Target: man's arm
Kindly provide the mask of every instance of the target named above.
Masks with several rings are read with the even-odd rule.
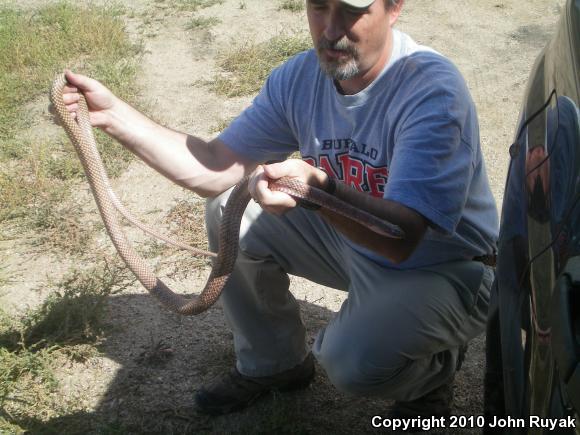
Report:
[[[103,130],[139,157],[150,166],[174,182],[205,197],[219,194],[238,182],[245,174],[249,173],[256,167],[256,163],[239,155],[226,146],[222,141],[215,139],[208,143],[198,138],[166,128],[156,123],[111,93],[108,89],[98,82],[85,76],[67,71],[66,76],[69,83],[63,94],[64,102],[74,117],[78,107],[79,91],[83,92],[89,108],[91,124]]]
[[[371,250],[395,263],[403,262],[412,254],[422,239],[427,229],[428,222],[421,214],[399,203],[385,199],[375,197],[356,190],[342,183],[336,182],[335,196],[359,208],[399,226],[404,232],[406,236],[402,239],[395,239],[379,235],[362,225],[326,209],[320,209],[321,215],[338,230],[354,242]],[[325,177],[327,181],[323,184],[322,188],[327,188],[328,176]]]
[[[419,213],[403,205],[396,202],[374,197],[349,187],[341,183],[336,183],[335,195],[356,207],[366,210],[399,226],[405,233],[405,239],[395,239],[379,235],[365,227],[326,209],[320,209],[319,213],[332,225],[352,241],[373,251],[394,263],[399,263],[407,259],[414,251],[422,239],[427,229],[428,221]],[[269,180],[284,177],[294,177],[309,185],[326,190],[328,186],[329,178],[325,172],[297,159],[278,163],[260,166],[252,175],[249,182],[249,188],[253,198],[267,211],[281,215],[298,204],[294,199],[284,193],[268,189]]]

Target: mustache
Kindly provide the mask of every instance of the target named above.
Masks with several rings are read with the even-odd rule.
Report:
[[[343,51],[354,56],[356,56],[358,53],[353,43],[349,40],[347,36],[343,36],[341,39],[334,41],[329,40],[323,36],[321,36],[318,42],[318,49],[321,50],[328,49],[340,51]]]

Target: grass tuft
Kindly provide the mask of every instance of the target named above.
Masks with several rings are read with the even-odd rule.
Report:
[[[176,0],[176,6],[178,10],[195,12],[200,9],[207,8],[219,4],[223,4],[225,0]]]
[[[58,391],[58,384],[53,373],[53,368],[64,363],[76,362],[83,363],[99,354],[96,347],[100,342],[105,328],[104,317],[108,297],[122,290],[134,282],[127,269],[106,259],[101,259],[93,268],[86,270],[75,270],[55,285],[53,291],[40,307],[27,312],[19,319],[0,310],[0,410],[0,433],[25,433],[24,427],[46,428],[44,423],[68,411]],[[49,433],[63,433],[57,430]]]
[[[300,12],[304,10],[305,8],[305,4],[304,0],[283,0],[279,6],[279,10],[287,10],[293,12]]]
[[[47,351],[35,353],[26,351],[13,352],[0,347],[0,407],[5,411],[17,412],[18,408],[27,408],[39,405],[43,398],[56,388],[57,383],[50,367],[50,359]]]
[[[210,85],[213,91],[220,95],[231,97],[251,95],[259,91],[267,77],[273,69],[295,54],[308,49],[312,46],[310,37],[306,35],[294,36],[279,35],[263,43],[255,44],[250,43],[232,49],[221,55],[218,65],[225,73],[218,75]]]
[[[220,23],[222,21],[215,17],[193,17],[186,27],[187,30],[203,30],[208,29]]]
[[[0,142],[13,138],[16,131],[25,125],[26,119],[24,107],[28,102],[46,93],[56,72],[68,66],[82,62],[86,70],[98,77],[99,65],[109,65],[105,68],[109,71],[118,70],[118,75],[132,66],[124,65],[124,60],[138,53],[139,48],[130,43],[124,32],[120,15],[122,11],[116,6],[79,8],[71,3],[62,1],[38,9],[34,13],[0,6],[0,56],[3,60],[0,65]],[[114,89],[120,91],[126,88]]]
[[[98,343],[104,332],[104,317],[107,299],[112,295],[118,293],[134,283],[135,279],[125,267],[107,259],[101,259],[93,268],[86,270],[75,269],[53,286],[53,291],[39,307],[31,310],[17,320],[4,314],[0,315],[0,346],[12,351],[19,349],[35,349],[85,345]],[[87,354],[87,350],[81,346],[69,351],[75,354]]]
[[[118,263],[104,259],[94,267],[88,270],[74,270],[54,286],[54,291],[39,308],[29,313],[22,321],[24,327],[23,336],[25,343],[34,344],[45,343],[50,346],[74,345],[98,342],[104,331],[103,319],[105,312],[107,299],[111,296],[122,291],[133,284],[135,279],[126,268]]]

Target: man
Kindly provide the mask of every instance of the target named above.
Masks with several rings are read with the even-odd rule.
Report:
[[[307,386],[315,375],[297,303],[289,292],[288,272],[348,292],[348,297],[334,319],[318,335],[311,350],[335,386],[345,392],[396,399],[395,413],[402,415],[445,415],[450,412],[453,376],[461,362],[463,346],[484,329],[493,269],[477,260],[495,252],[498,220],[481,153],[475,109],[460,74],[447,59],[392,28],[401,12],[403,0],[307,0],[307,16],[315,49],[298,55],[273,72],[252,105],[217,138],[209,143],[155,124],[117,98],[96,81],[68,72],[69,83],[65,99],[74,114],[79,88],[87,96],[93,125],[101,128],[173,181],[211,199],[208,203],[206,220],[211,249],[217,247],[217,228],[230,187],[250,173],[250,190],[254,200],[245,213],[240,239],[240,252],[236,268],[221,298],[226,317],[233,330],[237,361],[234,371],[197,392],[196,401],[202,412],[223,413],[240,409],[271,389],[288,390]],[[400,226],[407,235],[402,240],[381,237],[324,209],[316,211],[301,209],[291,197],[268,189],[268,180],[290,176],[331,192]],[[270,164],[262,163],[283,160],[298,148],[303,159]]]

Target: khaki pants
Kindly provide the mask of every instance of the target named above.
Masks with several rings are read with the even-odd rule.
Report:
[[[320,284],[348,292],[348,297],[330,323],[318,333],[312,351],[332,382],[341,391],[364,395],[376,395],[393,400],[413,400],[449,381],[455,372],[459,346],[483,332],[485,326],[490,290],[494,275],[493,269],[475,261],[461,261],[405,271],[384,268],[353,250],[341,235],[315,212],[297,208],[281,217],[268,214],[251,201],[244,215],[240,235],[240,251],[235,269],[221,297],[226,318],[233,331],[238,371],[246,376],[268,376],[288,369],[302,362],[309,351],[306,344],[305,328],[301,320],[298,303],[289,291],[289,274],[301,276]],[[211,250],[217,249],[219,224],[230,190],[207,202],[206,222]]]

